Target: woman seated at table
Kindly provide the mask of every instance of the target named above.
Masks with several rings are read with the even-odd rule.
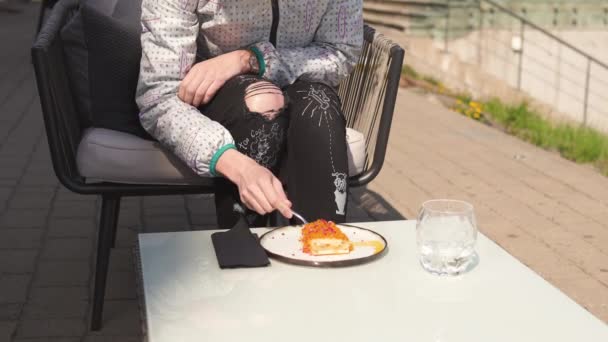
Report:
[[[335,87],[349,74],[357,60],[363,40],[362,0],[142,0],[142,56],[137,98],[142,126],[163,145],[179,157],[200,176],[222,176],[228,179],[218,203],[220,225],[227,228],[237,220],[232,207],[237,200],[261,216],[277,210],[290,219],[292,207],[310,219],[323,218],[344,223],[346,211],[348,166],[346,150],[345,121]],[[287,196],[277,176],[279,170],[286,185]]]

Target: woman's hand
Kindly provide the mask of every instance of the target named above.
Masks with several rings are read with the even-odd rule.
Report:
[[[241,201],[249,208],[262,215],[270,213],[277,209],[285,217],[289,219],[292,217],[291,207],[291,203],[287,198],[280,181],[266,168],[261,166],[252,159],[241,153],[233,149],[223,153],[216,166],[217,171],[225,176],[238,186]]]
[[[226,81],[235,76],[248,73],[250,69],[249,60],[251,52],[247,50],[238,50],[224,54],[196,64],[190,69],[180,85],[178,96],[183,102],[198,107],[209,102]]]

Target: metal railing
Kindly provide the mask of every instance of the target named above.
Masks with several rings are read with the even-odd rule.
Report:
[[[478,64],[482,68],[507,81],[513,86],[554,107],[559,111],[584,124],[608,130],[608,65],[577,47],[493,0],[478,0],[471,4],[463,5],[462,1],[454,1],[457,6],[449,6],[453,2],[448,0],[446,9],[443,34],[444,50],[452,54],[458,54],[461,60]]]

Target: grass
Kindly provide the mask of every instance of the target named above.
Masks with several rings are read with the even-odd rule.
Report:
[[[557,151],[565,158],[580,163],[593,163],[603,174],[608,175],[608,136],[594,129],[567,123],[554,123],[544,118],[533,110],[525,103],[514,105],[507,105],[496,99],[484,102],[484,111],[495,121],[500,124],[510,133],[543,148]]]
[[[415,69],[408,65],[404,65],[402,68],[402,75],[412,79],[425,81],[426,82],[431,85],[437,87],[441,87],[443,86],[441,82],[435,78],[432,77],[427,75],[422,75],[418,73]]]
[[[420,79],[420,77],[416,70],[412,68],[412,67],[408,65],[404,65],[402,68],[402,75],[411,78],[416,79]]]
[[[608,135],[591,128],[569,123],[556,123],[545,118],[535,111],[526,103],[511,105],[503,103],[499,98],[483,102],[475,101],[470,94],[460,94],[448,91],[444,93],[456,97],[456,104],[452,109],[473,119],[497,124],[505,129],[509,133],[545,149],[557,151],[565,158],[580,163],[590,163],[597,167],[601,173],[608,176]],[[441,83],[430,77],[421,75],[408,65],[403,67],[403,76],[425,81],[433,85],[443,87]],[[429,90],[434,90],[432,86]]]

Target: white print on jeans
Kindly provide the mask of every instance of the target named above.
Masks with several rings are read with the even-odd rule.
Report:
[[[316,90],[312,85],[308,91],[298,91],[298,93],[308,93],[303,98],[303,100],[309,100],[309,103],[302,112],[302,116],[306,115],[310,108],[310,118],[314,118],[316,112],[319,111],[319,121],[318,125],[320,128],[323,118],[328,119],[333,119],[328,111],[330,108],[334,110],[334,113],[340,112],[332,102],[331,98],[327,95],[323,89]]]
[[[265,129],[267,125],[263,125],[260,129],[250,131],[251,139],[247,138],[238,144],[240,148],[247,151],[247,155],[253,159],[259,164],[268,168],[270,168],[276,164],[278,148],[283,138],[283,133],[277,123],[273,123],[270,127],[269,133]]]
[[[326,93],[324,89],[316,89],[311,85],[309,90],[298,91],[298,93],[307,93],[302,99],[310,101],[303,111],[302,116],[310,114],[310,118],[314,118],[315,114],[319,112],[319,121],[318,125],[320,128],[324,118],[329,134],[329,147],[330,159],[332,170],[332,177],[334,177],[334,183],[335,189],[334,193],[335,201],[337,207],[336,214],[341,215],[345,215],[347,178],[346,173],[338,172],[336,170],[333,159],[333,139],[332,132],[329,121],[333,119],[332,115],[340,112]]]
[[[335,198],[335,202],[337,206],[338,210],[337,209],[336,214],[345,215],[346,199],[346,185],[347,179],[345,173],[333,173],[335,189],[334,194]]]

